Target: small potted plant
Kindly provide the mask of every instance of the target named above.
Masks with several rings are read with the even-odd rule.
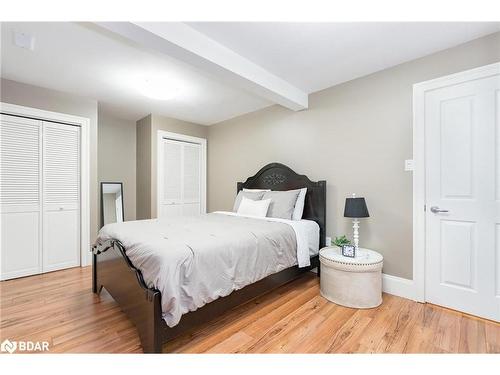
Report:
[[[341,248],[344,245],[350,245],[351,243],[351,241],[344,235],[338,237],[337,238],[336,236],[333,242],[333,245],[337,246]]]
[[[333,244],[341,249],[341,255],[353,258],[356,256],[356,251],[355,247],[351,245],[351,241],[344,235],[338,237],[335,237]]]

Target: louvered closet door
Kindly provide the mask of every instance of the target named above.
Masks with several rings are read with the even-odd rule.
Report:
[[[200,214],[201,204],[200,200],[201,194],[201,181],[200,177],[201,173],[201,148],[199,144],[185,143],[183,146],[183,216],[190,216]]]
[[[160,168],[161,172],[160,180],[161,186],[159,194],[160,198],[160,217],[167,217],[190,216],[201,214],[201,146],[197,144],[167,139],[163,140],[162,164]]]
[[[43,255],[43,272],[78,266],[80,263],[80,128],[75,126],[44,122],[43,127]]]
[[[7,279],[40,273],[41,269],[41,165],[40,161],[41,145],[41,121],[5,115],[1,115],[0,122],[0,194],[1,234],[1,270],[0,279]]]
[[[161,177],[162,185],[161,200],[161,211],[159,214],[160,217],[173,217],[182,216],[182,169],[183,147],[182,142],[164,139],[163,144],[163,164],[161,170],[163,174]]]

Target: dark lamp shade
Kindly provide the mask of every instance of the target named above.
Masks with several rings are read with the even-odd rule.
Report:
[[[366,204],[365,199],[361,197],[357,198],[346,198],[345,208],[344,213],[344,217],[355,218],[364,218],[369,217],[369,213]]]

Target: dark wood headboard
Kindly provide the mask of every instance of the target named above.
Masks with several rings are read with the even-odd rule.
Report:
[[[254,176],[250,177],[244,182],[237,182],[237,193],[244,188],[251,189],[268,189],[280,191],[297,189],[302,188],[307,188],[303,215],[303,219],[312,220],[317,222],[320,228],[320,248],[325,247],[326,225],[326,181],[311,181],[307,176],[298,174],[290,168],[280,163],[270,163],[259,170]]]

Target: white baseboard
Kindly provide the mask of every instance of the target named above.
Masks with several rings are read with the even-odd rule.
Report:
[[[382,274],[382,286],[383,292],[412,300],[416,300],[415,285],[413,280],[403,278],[386,274]]]

